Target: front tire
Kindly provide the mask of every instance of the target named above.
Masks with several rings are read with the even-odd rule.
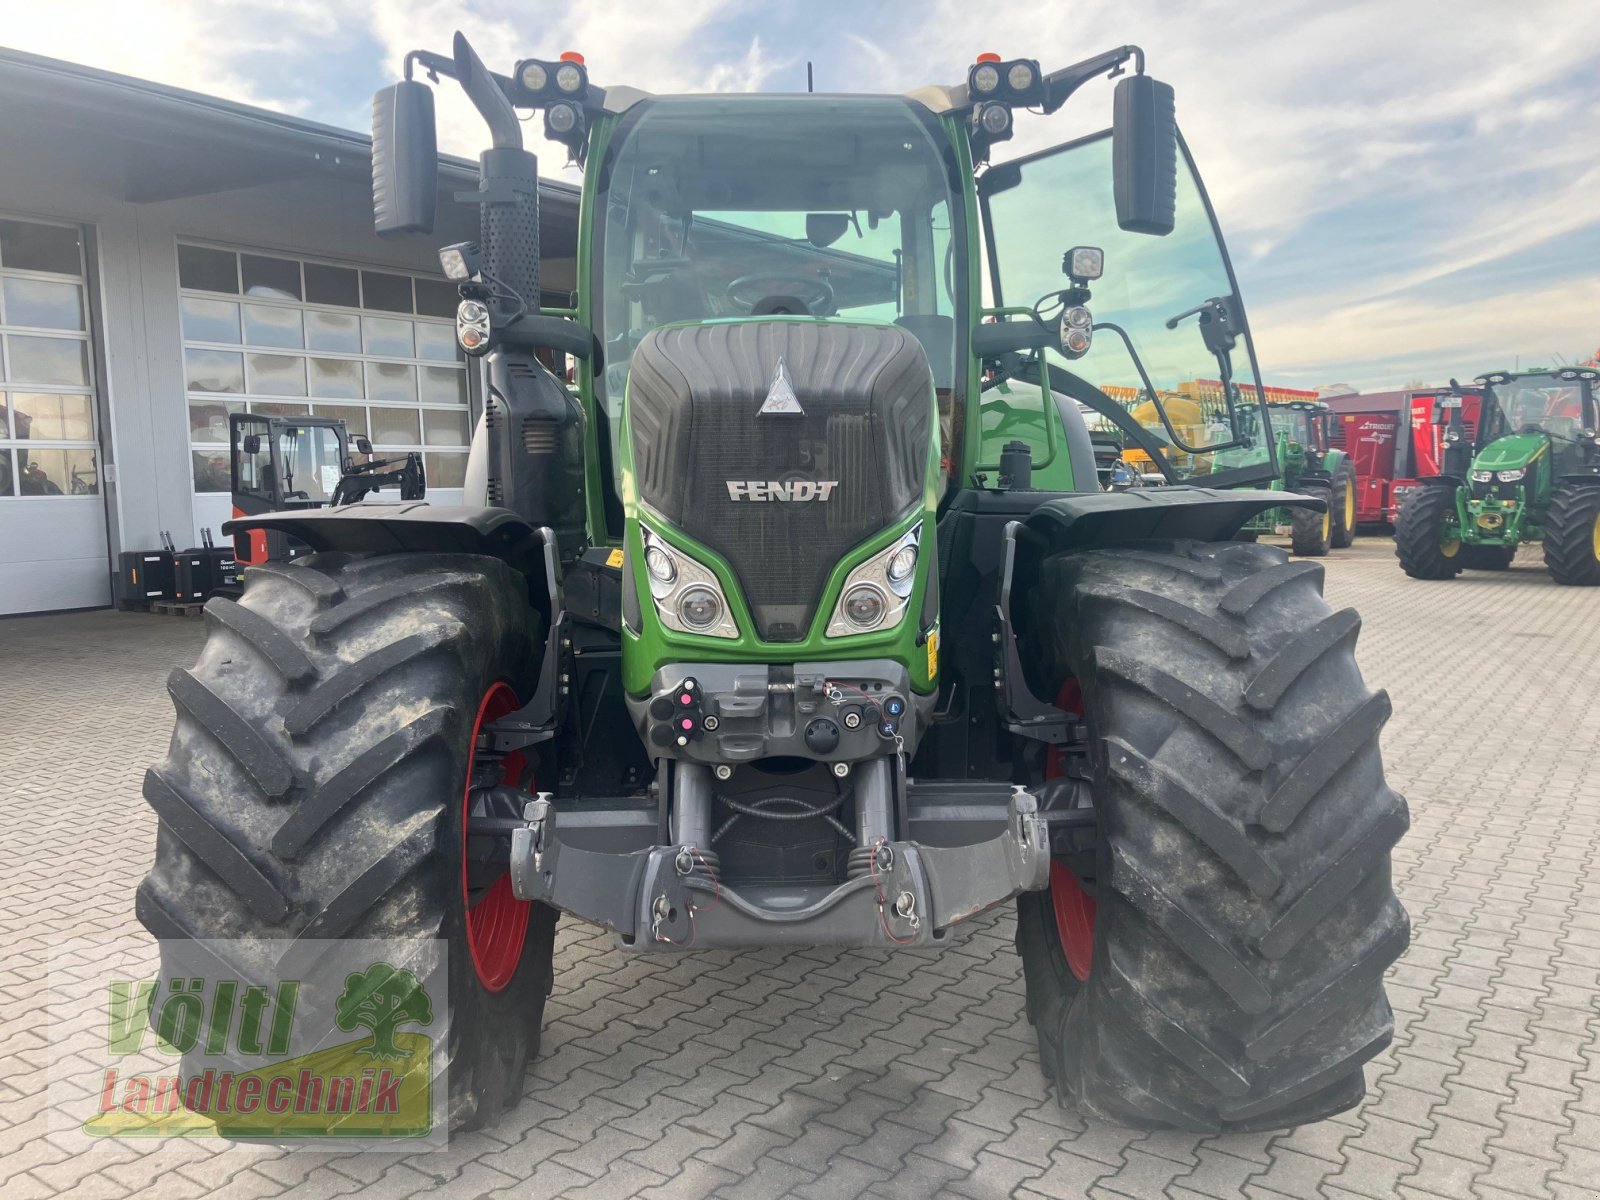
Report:
[[[1334,548],[1342,549],[1352,546],[1356,536],[1356,525],[1358,480],[1352,463],[1346,457],[1335,474],[1332,499],[1330,545]]]
[[[1552,498],[1545,524],[1545,559],[1552,576],[1558,584],[1574,586],[1600,586],[1600,487],[1566,485],[1557,488]]]
[[[1327,554],[1332,543],[1333,521],[1333,497],[1329,490],[1324,488],[1306,488],[1304,494],[1324,501],[1326,508],[1322,513],[1299,507],[1291,509],[1291,547],[1295,555],[1305,557],[1321,557]]]
[[[556,912],[509,897],[509,878],[491,883],[465,853],[465,808],[478,722],[518,706],[513,684],[535,677],[538,624],[521,577],[500,561],[469,555],[399,554],[368,556],[322,554],[247,570],[242,600],[213,599],[206,608],[210,634],[197,665],[168,679],[178,718],[167,758],[147,772],[143,792],[160,818],[155,863],[137,893],[137,916],[156,938],[226,940],[229,966],[244,978],[271,985],[295,953],[272,947],[335,939],[447,944],[447,1010],[435,1067],[448,1067],[447,1119],[453,1131],[484,1127],[519,1100],[526,1063],[537,1051],[551,975]],[[162,949],[164,971],[183,959]],[[506,764],[479,763],[479,772],[511,769]]]
[[[1390,702],[1363,684],[1352,650],[1359,622],[1353,610],[1332,613],[1321,598],[1322,568],[1263,546],[1179,542],[1156,549],[1058,554],[1045,562],[1029,606],[1029,655],[1078,683],[1085,704],[1099,841],[1095,870],[1092,956],[1086,980],[1063,973],[1065,948],[1054,943],[1045,893],[1019,904],[1018,946],[1024,958],[1028,1015],[1037,1023],[1044,1066],[1063,1102],[1125,1125],[1210,1132],[1284,1128],[1320,1119],[1356,1105],[1364,1094],[1363,1064],[1391,1041],[1393,1023],[1381,976],[1407,945],[1410,924],[1390,885],[1390,851],[1408,824],[1405,802],[1385,785],[1377,740]]]
[[[1403,570],[1410,577],[1423,580],[1445,580],[1455,578],[1464,569],[1463,546],[1457,524],[1456,492],[1453,487],[1440,485],[1418,488],[1406,498],[1397,517],[1395,539],[1396,554]]]

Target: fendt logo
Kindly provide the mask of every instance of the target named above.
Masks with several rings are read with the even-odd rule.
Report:
[[[726,482],[730,501],[744,501],[827,502],[838,485],[837,481],[730,481]]]

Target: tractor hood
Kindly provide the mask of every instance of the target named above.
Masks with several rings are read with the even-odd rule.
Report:
[[[1520,433],[1499,438],[1483,448],[1474,458],[1473,467],[1479,470],[1511,470],[1526,466],[1549,446],[1547,435],[1536,433]]]

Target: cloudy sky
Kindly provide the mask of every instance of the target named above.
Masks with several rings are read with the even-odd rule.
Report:
[[[1228,236],[1268,382],[1301,387],[1344,381],[1366,390],[1594,354],[1600,336],[1600,0],[1286,0],[1250,5],[1231,0],[922,0],[766,0],[674,0],[673,4],[580,0],[560,4],[473,0],[0,0],[0,43],[358,129],[366,125],[373,88],[393,79],[405,50],[421,46],[447,51],[452,31],[463,28],[490,64],[506,70],[517,56],[582,50],[596,80],[663,92],[702,90],[803,90],[807,60],[815,61],[819,91],[903,91],[930,81],[958,81],[978,51],[1039,58],[1047,70],[1128,41],[1146,48],[1150,72],[1177,87],[1179,116]],[[1022,124],[1014,148],[1042,146],[1104,123],[1110,104],[1104,88],[1049,120]],[[443,148],[470,155],[482,144],[478,126],[447,91],[440,93]]]

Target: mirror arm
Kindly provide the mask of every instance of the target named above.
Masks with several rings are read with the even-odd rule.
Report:
[[[1210,453],[1242,446],[1244,442],[1237,434],[1227,442],[1213,443],[1200,447],[1190,445],[1177,433],[1129,336],[1123,328],[1113,322],[1096,322],[1092,328],[1096,331],[1109,329],[1120,337],[1137,371],[1146,392],[1153,402],[1165,430],[1175,448],[1190,455]],[[1231,370],[1223,372],[1224,398],[1229,410],[1231,429],[1234,406],[1231,395]]]
[[[1057,343],[1059,339],[1058,331],[1035,316],[1030,315],[1017,320],[1008,320],[990,323],[981,323],[972,329],[970,339],[972,353],[980,359],[997,359],[1006,353],[1043,349]]]
[[[465,92],[489,127],[494,147],[522,149],[523,144],[521,125],[510,100],[500,85],[499,78],[487,69],[465,36],[458,32],[453,40],[455,76]]]
[[[407,53],[404,62],[404,78],[408,81],[413,79],[415,65],[420,64],[424,72],[434,84],[442,77],[459,80],[454,60],[447,56],[427,50],[414,50]],[[510,77],[491,71],[484,71],[514,105],[516,100],[516,90],[514,82]]]
[[[1126,45],[1050,73],[1043,80],[1045,98],[1041,106],[1044,114],[1054,113],[1082,85],[1101,75],[1113,78],[1122,73],[1123,64],[1130,58],[1135,59],[1135,72],[1142,75],[1144,71],[1144,51],[1136,45]]]
[[[1137,448],[1143,450],[1162,475],[1168,485],[1182,482],[1166,456],[1166,449],[1146,429],[1131,418],[1128,411],[1097,388],[1072,372],[1047,362],[1034,361],[1023,366],[1015,376],[1021,382],[1033,382],[1032,376],[1039,375],[1051,389],[1088,406],[1117,426]]]
[[[523,350],[554,349],[581,359],[599,361],[600,357],[598,340],[592,330],[585,325],[573,319],[529,313],[495,330],[495,339],[509,348]]]

